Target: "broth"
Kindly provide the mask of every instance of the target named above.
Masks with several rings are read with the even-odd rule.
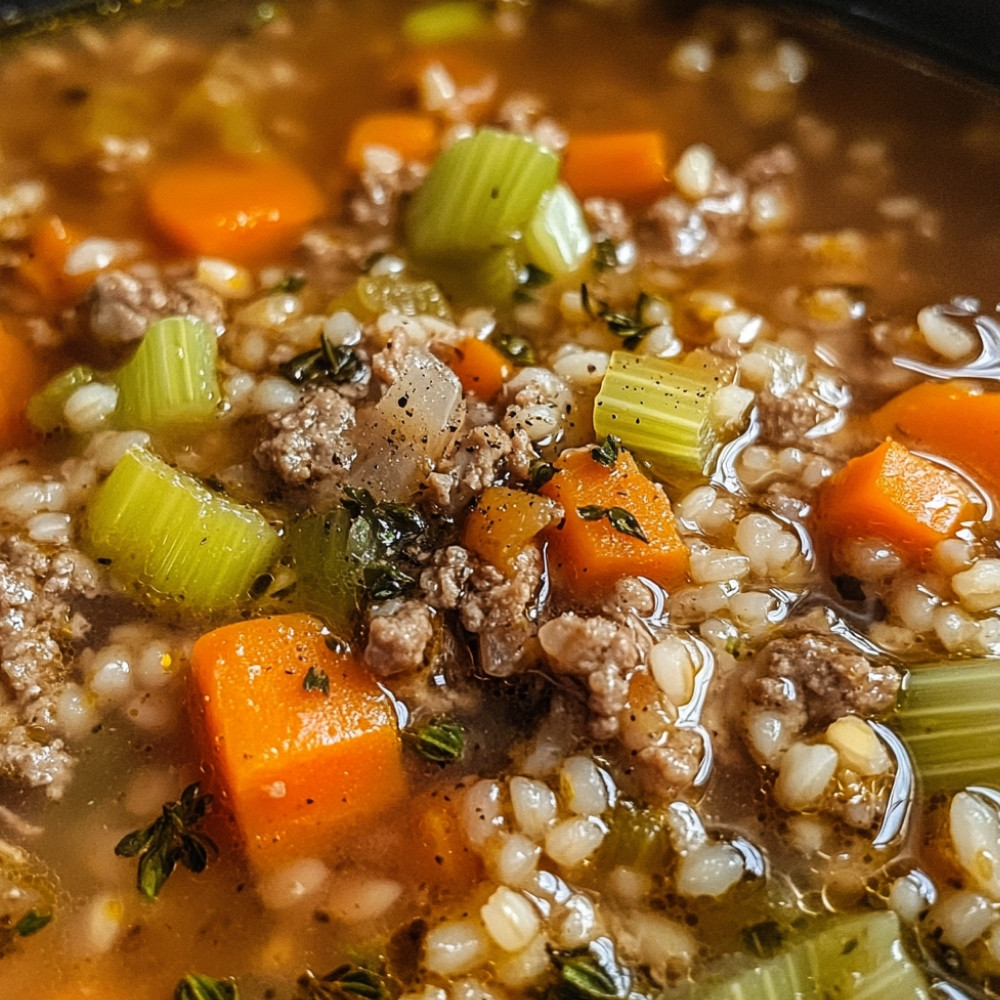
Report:
[[[0,984],[4,998],[995,995],[1000,988],[1000,559],[994,469],[1000,108],[994,98],[826,27],[711,6],[682,21],[660,5],[503,1],[428,8],[438,20],[422,27],[410,4],[291,0],[282,7],[231,0],[74,27],[63,34],[10,42],[0,64],[0,349],[11,357],[0,416]],[[212,839],[203,872],[188,839],[154,900],[135,885],[154,821],[210,793],[208,815],[180,827]],[[588,168],[580,137],[647,152]],[[822,970],[787,986],[762,985],[780,956]],[[356,128],[377,112],[408,117],[359,144]],[[562,214],[537,221],[545,199],[564,198]],[[208,353],[177,375],[172,358]]]

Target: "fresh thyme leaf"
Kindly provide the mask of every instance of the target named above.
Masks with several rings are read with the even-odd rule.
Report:
[[[164,884],[179,862],[196,874],[203,871],[207,865],[209,857],[217,854],[217,848],[212,839],[194,830],[211,808],[213,796],[201,793],[197,782],[184,789],[179,800],[165,804],[159,817],[148,826],[132,832],[123,837],[115,847],[115,855],[129,858],[138,856],[137,887],[144,897],[150,900],[156,899]]]
[[[294,384],[298,385],[321,378],[327,370],[327,362],[322,347],[301,353],[278,367],[279,374]]]
[[[553,478],[559,471],[555,465],[543,459],[534,459],[529,466],[528,480],[533,488],[538,489]]]
[[[465,735],[463,727],[456,722],[444,716],[433,718],[430,722],[414,730],[408,730],[407,734],[413,742],[415,748],[425,759],[437,763],[447,763],[461,759],[464,754],[465,744]]]
[[[50,923],[53,917],[51,913],[39,913],[36,909],[31,909],[21,917],[14,927],[14,932],[20,937],[28,937],[34,935]]]
[[[379,563],[367,568],[364,573],[365,585],[370,597],[376,601],[389,599],[401,595],[415,582],[414,578],[398,567],[389,563]]]
[[[294,294],[302,290],[308,282],[304,276],[296,274],[288,274],[269,289],[269,293],[285,293]]]
[[[614,967],[608,958],[586,951],[563,952],[553,949],[550,954],[559,972],[559,982],[556,989],[557,995],[564,1000],[615,1000],[624,996],[628,991],[628,978],[621,968]]]
[[[534,347],[528,339],[516,334],[495,334],[490,338],[490,342],[515,365],[523,367],[537,364],[537,355]]]
[[[324,380],[338,384],[345,384],[362,380],[367,369],[365,364],[355,350],[349,347],[330,344],[324,337],[321,347],[302,352],[279,366],[278,371],[285,378],[294,384],[300,385],[309,382]]]
[[[620,533],[633,537],[647,544],[648,540],[637,519],[631,512],[619,506],[607,508],[595,505],[588,505],[577,508],[577,513],[585,521],[598,521],[606,518],[614,529]]]
[[[364,967],[345,963],[320,978],[309,970],[298,978],[295,1000],[390,1000],[391,993],[383,977],[377,973]]]
[[[617,244],[609,238],[603,238],[594,244],[592,261],[594,268],[598,271],[606,271],[615,269],[619,266],[618,249]]]
[[[604,321],[610,333],[622,339],[626,349],[633,350],[647,333],[654,328],[656,324],[643,324],[643,313],[651,297],[641,291],[631,312],[623,312],[614,310],[604,301],[592,298],[586,284],[581,284],[580,291],[582,308],[591,319],[600,319]]]
[[[609,434],[598,448],[591,450],[591,457],[600,464],[608,468],[614,468],[617,463],[618,457],[622,449],[620,440],[614,435]]]
[[[330,687],[330,682],[329,677],[325,671],[320,668],[311,665],[306,673],[303,682],[303,689],[306,691],[319,691],[325,695],[329,695]]]
[[[235,982],[231,979],[217,979],[206,975],[195,973],[189,973],[180,980],[175,988],[174,995],[174,1000],[239,1000],[239,993]]]

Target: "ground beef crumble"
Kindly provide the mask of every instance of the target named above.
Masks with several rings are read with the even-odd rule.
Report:
[[[117,270],[106,271],[97,276],[91,290],[90,327],[97,339],[109,346],[131,343],[142,338],[149,324],[159,319],[177,315],[201,319],[219,332],[224,329],[226,314],[224,302],[216,293],[190,277],[181,277],[171,282],[152,267],[128,272]]]
[[[98,569],[83,555],[65,548],[46,553],[32,543],[14,537],[0,542],[0,771],[36,787],[44,787],[53,799],[61,796],[70,780],[74,761],[57,732],[57,704],[70,679],[70,669],[63,657],[62,644],[82,637],[88,627],[85,618],[70,605],[74,597],[92,598],[100,592]]]
[[[747,687],[752,705],[780,712],[786,719],[792,733],[802,733],[814,728],[823,727],[846,714],[856,714],[867,719],[887,711],[894,705],[901,681],[900,673],[891,664],[872,662],[856,650],[816,634],[806,634],[795,637],[775,639],[763,648],[757,658],[756,670]]]
[[[335,388],[321,387],[307,393],[293,406],[269,416],[268,423],[273,433],[258,444],[254,454],[262,467],[273,471],[286,483],[293,486],[301,486],[311,482],[338,479],[349,469],[357,452],[345,435],[355,424],[354,406]]]
[[[368,641],[364,653],[365,662],[380,676],[385,677],[418,670],[424,663],[425,651],[434,634],[433,611],[426,603],[416,600],[407,600],[383,613],[374,614],[369,621]]]

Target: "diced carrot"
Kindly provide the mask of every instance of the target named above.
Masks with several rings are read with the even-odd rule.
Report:
[[[468,515],[463,532],[463,546],[509,575],[516,571],[516,556],[544,529],[557,519],[558,506],[552,499],[500,486],[489,486],[482,492],[475,507]]]
[[[591,197],[612,198],[632,206],[650,203],[668,191],[670,186],[667,176],[667,144],[664,135],[658,130],[630,132],[586,133],[570,135],[563,156],[562,177],[580,200]]]
[[[59,305],[68,303],[81,296],[90,286],[98,273],[99,269],[73,273],[67,272],[67,265],[71,252],[82,244],[89,235],[81,228],[67,222],[56,214],[43,219],[31,236],[28,255],[19,267],[19,274],[46,298]]]
[[[669,589],[685,582],[690,553],[678,533],[670,502],[661,486],[646,478],[628,451],[620,451],[614,465],[610,468],[595,459],[589,449],[566,451],[553,463],[558,471],[541,489],[542,493],[560,503],[565,511],[564,520],[543,534],[549,543],[549,565],[561,571],[570,587],[583,599],[613,585],[620,577],[642,575]],[[585,508],[612,510],[621,509],[634,517],[646,541],[617,529],[606,516],[591,521],[580,514]]]
[[[0,369],[3,373],[0,390],[0,449],[5,450],[21,446],[29,442],[35,434],[24,413],[29,399],[43,384],[46,374],[45,366],[30,346],[7,327],[0,323]]]
[[[431,116],[413,112],[387,112],[369,114],[359,119],[354,125],[349,136],[345,156],[348,167],[357,172],[363,169],[365,162],[365,150],[373,146],[389,148],[397,153],[406,162],[414,161],[427,163],[434,157],[438,147],[438,130],[436,122]]]
[[[1000,393],[974,392],[965,384],[954,382],[925,382],[901,393],[871,415],[870,423],[878,436],[901,439],[922,451],[930,453],[961,468],[979,480],[992,494],[994,500],[1000,502]]]
[[[436,887],[447,892],[466,891],[483,877],[482,859],[468,846],[456,801],[442,792],[436,791],[417,796],[411,804],[411,821],[407,826],[406,848],[403,874],[421,884]]]
[[[897,442],[888,440],[867,454],[852,459],[825,483],[818,495],[815,520],[821,533],[834,541],[862,538],[879,538],[910,554],[919,555],[943,539],[952,535],[964,521],[976,516],[978,499],[973,489],[956,474],[940,465],[913,453]]]
[[[216,761],[225,792],[252,861],[263,868],[289,856],[332,849],[351,826],[400,800],[405,792],[400,739],[393,705],[352,655],[329,649],[326,630],[318,619],[301,613],[242,621],[207,633],[195,642],[190,662],[193,692],[209,750]]]
[[[263,157],[259,159],[204,159],[176,164],[163,169],[153,177],[146,192],[147,207],[153,223],[183,250],[193,253],[226,258],[241,263],[252,263],[291,246],[306,226],[321,214],[325,206],[324,197],[311,179],[295,163],[276,157]]]
[[[462,384],[463,391],[467,394],[473,393],[486,402],[490,402],[497,396],[506,380],[510,378],[514,371],[514,367],[507,357],[489,342],[476,337],[468,337],[458,343],[451,358],[447,359],[450,367]]]

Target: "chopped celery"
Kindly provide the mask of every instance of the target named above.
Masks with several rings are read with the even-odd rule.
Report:
[[[591,251],[591,238],[579,202],[567,186],[560,183],[544,194],[523,233],[528,258],[533,264],[554,277],[563,277],[579,270],[587,260]]]
[[[898,703],[895,718],[896,727],[912,758],[918,780],[925,791],[955,790],[976,784],[1000,785],[1000,660],[978,659],[923,664],[909,668]]]
[[[347,640],[354,630],[360,599],[360,569],[349,550],[349,535],[352,521],[351,514],[342,506],[327,514],[305,514],[290,525],[288,535],[290,550],[296,565],[298,580],[295,595],[296,605],[320,615],[335,634]]]
[[[93,369],[85,365],[74,365],[53,378],[40,389],[29,401],[26,408],[26,414],[30,423],[38,430],[44,433],[50,433],[66,426],[64,411],[65,404],[76,390],[95,381],[99,377]]]
[[[115,374],[120,393],[116,420],[125,427],[151,430],[205,421],[216,412],[221,397],[216,369],[217,347],[215,332],[202,321],[187,317],[170,317],[154,323],[149,327],[134,355]]]
[[[450,2],[440,2],[419,9],[407,15],[402,24],[403,35],[411,43],[417,45],[437,45],[461,40],[481,34],[490,25],[487,16],[481,4],[473,0],[450,0]]]
[[[597,864],[605,873],[621,866],[648,875],[665,872],[674,856],[665,811],[638,807],[626,802],[620,802],[616,807],[610,819],[608,834],[603,841],[597,857]]]
[[[435,262],[430,268],[437,278],[455,297],[468,302],[488,302],[500,305],[510,302],[523,283],[525,267],[513,242],[484,254],[471,256],[462,261]]]
[[[823,1000],[834,997],[844,1000],[878,1000],[904,997],[908,1000],[927,1000],[930,996],[928,985],[922,973],[906,954],[900,939],[900,925],[897,917],[892,911],[872,911],[832,918],[809,936],[790,945],[773,958],[761,960],[726,980],[697,986],[685,995],[692,1000]]]
[[[556,183],[559,167],[559,157],[530,138],[490,129],[483,129],[474,135],[458,141],[440,155],[411,201],[406,221],[410,248],[415,257],[427,259],[464,259],[471,254],[482,254],[507,242],[533,215],[543,194]]]
[[[433,281],[417,280],[396,274],[362,276],[357,282],[356,293],[361,306],[373,316],[385,312],[395,312],[406,316],[427,315],[446,320],[452,319],[451,310],[445,297],[438,286]]]
[[[713,396],[724,383],[720,377],[662,358],[637,356],[628,352],[616,351],[612,356],[594,406],[594,426],[599,436],[613,435],[669,478],[672,473],[684,476],[705,474],[722,442],[721,434],[713,419]]]
[[[123,456],[90,504],[85,531],[85,547],[94,558],[108,562],[119,579],[153,601],[183,601],[191,610],[204,611],[229,606],[247,597],[252,584],[268,569],[279,546],[279,536],[260,513],[213,492],[191,476],[174,469],[147,451],[134,447]]]

